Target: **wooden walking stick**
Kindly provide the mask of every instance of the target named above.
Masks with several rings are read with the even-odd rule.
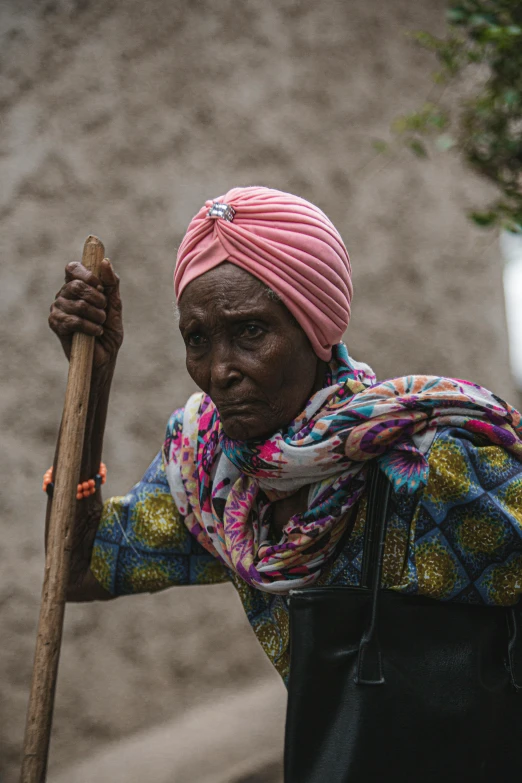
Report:
[[[45,569],[32,680],[24,742],[21,783],[45,783],[57,674],[61,644],[64,614],[69,576],[71,545],[70,529],[75,517],[77,485],[79,480],[91,378],[95,337],[76,332],[73,337],[66,394],[54,468],[54,489],[50,515]],[[82,263],[96,275],[100,272],[101,263],[104,257],[104,246],[97,237],[89,236],[84,245]]]

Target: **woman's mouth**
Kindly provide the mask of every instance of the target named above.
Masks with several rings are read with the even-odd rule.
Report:
[[[255,406],[255,402],[252,401],[248,402],[242,402],[232,403],[228,403],[220,404],[216,403],[216,406],[221,416],[225,416],[238,415],[246,413],[251,412]]]

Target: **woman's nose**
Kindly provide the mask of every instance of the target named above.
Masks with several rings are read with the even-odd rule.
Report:
[[[218,345],[214,345],[212,349],[211,362],[211,385],[220,389],[225,389],[242,379],[242,374],[234,359],[234,354],[230,346]]]

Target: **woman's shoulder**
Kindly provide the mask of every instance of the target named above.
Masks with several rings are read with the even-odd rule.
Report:
[[[522,464],[519,459],[503,447],[479,435],[457,427],[449,427],[440,430],[435,437],[427,456],[429,468],[428,482],[424,494],[424,501],[438,504],[445,503],[466,503],[486,493],[501,494],[501,487],[506,492],[510,486],[518,496],[518,502],[522,501]]]
[[[384,570],[384,581],[387,586],[409,593],[429,595],[442,600],[462,600],[493,604],[511,604],[517,599],[522,565],[522,462],[499,444],[495,444],[478,435],[453,426],[438,430],[426,455],[429,467],[427,483],[414,493],[392,491],[388,515]],[[359,583],[366,516],[367,498],[363,496],[353,525],[340,554],[322,577],[322,583],[355,585]]]

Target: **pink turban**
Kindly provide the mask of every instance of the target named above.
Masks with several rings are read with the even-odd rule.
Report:
[[[330,360],[332,346],[340,341],[350,319],[350,304],[353,290],[349,257],[341,236],[323,212],[311,203],[294,195],[263,187],[233,188],[221,198],[207,201],[190,223],[178,252],[174,280],[177,299],[190,282],[226,260],[244,269],[275,291],[306,333],[316,354],[322,359]]]

